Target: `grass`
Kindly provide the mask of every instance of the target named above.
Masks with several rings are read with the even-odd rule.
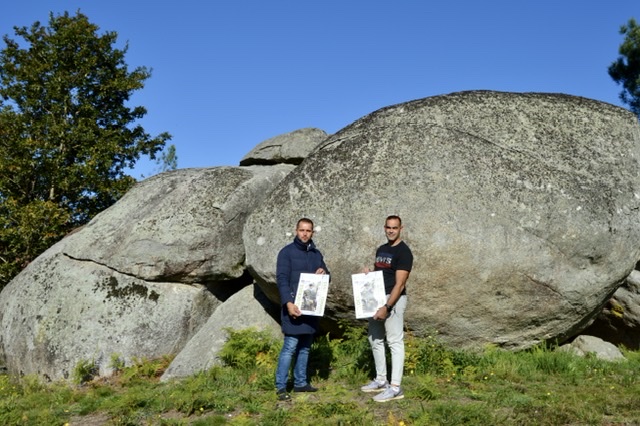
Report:
[[[640,424],[640,352],[625,351],[626,361],[612,363],[542,347],[516,353],[489,348],[479,353],[449,349],[431,337],[420,339],[407,336],[404,387],[406,399],[379,404],[357,389],[371,378],[373,364],[363,328],[346,329],[343,339],[316,338],[310,358],[310,368],[313,384],[321,388],[318,393],[294,395],[291,401],[280,402],[276,399],[273,378],[281,341],[256,330],[230,331],[230,338],[220,355],[223,364],[183,380],[160,383],[159,378],[172,359],[136,360],[133,365],[126,366],[114,356],[117,373],[112,378],[90,379],[91,362],[79,364],[77,378],[82,384],[56,383],[44,384],[30,376],[16,381],[0,375],[0,425],[283,425],[287,424],[342,425],[633,425]]]

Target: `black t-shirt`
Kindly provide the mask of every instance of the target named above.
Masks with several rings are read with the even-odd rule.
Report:
[[[404,270],[410,272],[412,268],[413,256],[411,250],[403,240],[395,246],[392,246],[388,243],[381,246],[376,250],[375,271],[382,270],[386,293],[390,294],[396,282],[396,270]],[[407,294],[404,288],[402,294]]]

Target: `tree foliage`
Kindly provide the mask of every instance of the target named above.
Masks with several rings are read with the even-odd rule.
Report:
[[[6,35],[2,38],[6,46],[0,52],[0,288],[39,254],[74,228],[87,222],[99,212],[114,204],[136,181],[126,173],[142,155],[149,155],[153,160],[171,137],[167,132],[152,138],[137,121],[147,113],[144,107],[127,105],[133,92],[143,88],[152,71],[142,66],[129,71],[124,59],[128,47],[116,49],[117,34],[113,32],[98,33],[99,28],[78,11],[74,17],[66,12],[61,15],[50,14],[48,27],[36,22],[29,27],[14,27],[15,35],[23,39],[19,43]]]
[[[630,19],[627,24],[622,26],[619,33],[625,36],[623,43],[619,47],[619,58],[609,66],[608,72],[612,79],[618,84],[622,84],[623,90],[620,94],[621,101],[629,106],[632,112],[640,117],[640,28],[634,19]]]
[[[178,166],[178,158],[175,145],[172,144],[167,147],[163,151],[160,156],[156,159],[156,163],[158,166],[158,173],[169,171],[176,170]]]

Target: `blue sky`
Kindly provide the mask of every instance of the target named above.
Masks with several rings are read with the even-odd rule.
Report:
[[[640,20],[639,0],[560,0],[517,1],[513,0],[401,0],[387,1],[365,0],[281,1],[275,0],[145,1],[22,0],[5,3],[0,14],[0,34],[14,37],[13,26],[27,26],[37,21],[47,24],[49,12],[74,14],[78,9],[102,30],[118,32],[118,48],[130,43],[126,61],[130,68],[145,66],[154,70],[144,89],[133,95],[132,104],[145,106],[149,114],[140,122],[152,136],[164,131],[172,133],[180,168],[236,165],[255,145],[271,137],[305,127],[317,127],[331,134],[365,115],[385,106],[425,97],[467,90],[567,93],[621,105],[618,96],[620,89],[607,74],[607,68],[617,57],[622,38],[618,29],[632,17]],[[136,177],[152,175],[156,165],[142,160],[131,174]]]

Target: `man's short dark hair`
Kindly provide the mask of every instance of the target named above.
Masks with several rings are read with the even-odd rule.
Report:
[[[314,228],[314,224],[312,220],[307,218],[302,218],[300,219],[299,219],[296,225],[296,229],[298,229],[301,223],[307,223],[311,225],[312,231]]]
[[[386,218],[385,223],[389,220],[397,220],[399,221],[399,225],[402,225],[402,221],[400,217],[396,215],[390,215]]]

